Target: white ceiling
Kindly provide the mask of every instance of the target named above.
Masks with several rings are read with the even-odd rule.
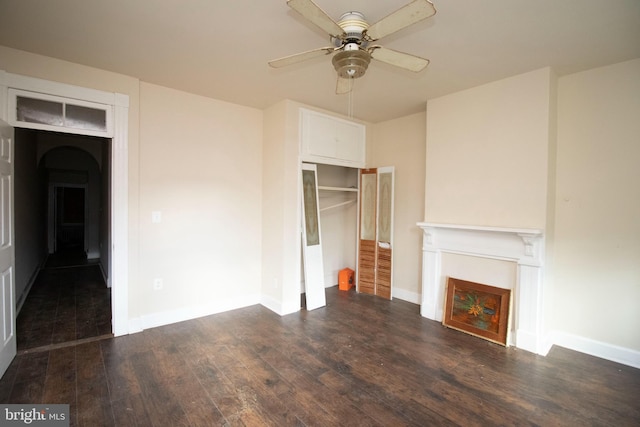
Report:
[[[349,95],[335,95],[336,76],[329,57],[322,57],[283,69],[270,69],[267,60],[330,45],[328,37],[289,8],[283,0],[0,0],[0,45],[11,47],[133,76],[145,81],[247,106],[263,109],[283,99],[290,99],[341,113],[348,113]],[[378,41],[384,46],[429,58],[431,62],[426,71],[416,74],[373,61],[364,77],[356,80],[352,99],[354,116],[374,123],[425,110],[425,100],[550,65],[561,75],[640,57],[640,0],[433,0],[437,15]],[[347,10],[361,11],[372,24],[402,6],[410,0],[315,0],[317,4],[336,20]]]

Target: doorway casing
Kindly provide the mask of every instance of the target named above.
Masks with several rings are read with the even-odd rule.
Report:
[[[110,156],[112,169],[110,186],[111,222],[109,241],[109,266],[105,266],[108,270],[109,285],[112,293],[112,333],[117,336],[129,334],[128,283],[128,129],[129,95],[107,92],[13,74],[0,70],[0,118],[15,127],[43,129],[42,127],[12,120],[9,110],[9,88],[23,90],[54,97],[62,97],[87,102],[100,103],[110,109],[113,118],[104,134],[99,135],[112,140]],[[83,135],[97,135],[77,129],[67,128],[61,132]]]

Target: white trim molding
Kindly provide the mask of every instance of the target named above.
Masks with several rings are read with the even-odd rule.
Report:
[[[114,93],[19,75],[0,70],[0,118],[7,122],[10,117],[9,106],[9,88],[22,90],[47,96],[62,97],[85,102],[103,104],[113,111],[113,120],[108,122],[108,128],[103,136],[112,138],[111,206],[111,225],[109,266],[106,266],[112,291],[112,332],[116,336],[129,334],[129,316],[128,219],[128,129],[129,95]],[[66,133],[79,134],[88,134],[69,127]],[[28,123],[14,124],[21,127],[30,127]]]
[[[415,304],[421,304],[421,297],[420,293],[410,291],[400,288],[396,286],[393,290],[393,298],[398,299],[409,302]]]
[[[128,327],[130,333],[140,332],[144,330],[157,327],[194,319],[260,304],[260,294],[250,294],[236,297],[232,297],[199,305],[174,309],[162,312],[157,312],[130,319]]]
[[[514,262],[517,266],[517,277],[513,292],[515,346],[540,355],[546,353],[542,332],[542,302],[544,243],[543,231],[536,229],[493,227],[430,223],[422,222],[417,224],[423,231],[423,259],[421,315],[427,318],[442,322],[444,307],[444,281],[442,277],[442,253],[449,253]]]
[[[128,189],[128,129],[129,99],[128,95],[115,93],[113,106],[115,127],[111,147],[112,170],[111,181],[111,252],[109,260],[111,275],[109,284],[112,290],[112,310],[113,318],[112,322],[113,334],[117,336],[128,334],[129,304],[129,291],[128,284],[129,268],[128,263],[129,259],[128,224],[128,200],[129,196]]]
[[[547,351],[550,351],[551,347],[555,345],[618,363],[640,369],[640,353],[639,351],[602,342],[560,331],[552,331],[548,336],[548,342]]]

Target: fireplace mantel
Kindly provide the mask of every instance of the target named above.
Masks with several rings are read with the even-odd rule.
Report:
[[[544,258],[544,236],[542,230],[523,228],[510,228],[421,222],[417,224],[423,231],[423,257],[421,314],[429,319],[442,321],[444,304],[444,288],[445,280],[441,273],[442,253],[458,254],[513,262],[517,264],[517,280],[514,286],[513,308],[515,313],[514,330],[510,341],[518,347],[536,353],[543,353],[541,338],[542,330],[542,285]]]

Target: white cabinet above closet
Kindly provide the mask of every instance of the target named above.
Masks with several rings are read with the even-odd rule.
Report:
[[[359,168],[365,168],[366,131],[364,125],[303,108],[300,110],[301,132],[301,157],[303,161]]]

